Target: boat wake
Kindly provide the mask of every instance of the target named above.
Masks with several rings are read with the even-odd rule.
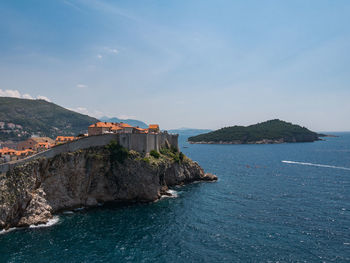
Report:
[[[298,162],[292,161],[282,160],[282,163],[293,164],[302,165],[311,166],[327,168],[337,169],[346,170],[350,171],[350,168],[345,167],[331,166],[333,165],[316,164],[312,163]]]

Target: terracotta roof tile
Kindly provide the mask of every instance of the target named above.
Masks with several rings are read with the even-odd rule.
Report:
[[[61,140],[61,141],[68,140],[75,140],[75,137],[73,136],[57,136],[56,139],[56,141]]]
[[[119,123],[119,126],[125,128],[132,127],[132,126],[126,123]]]
[[[157,124],[150,124],[149,127],[149,129],[159,129],[159,125]]]

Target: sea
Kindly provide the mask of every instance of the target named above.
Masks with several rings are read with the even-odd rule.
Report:
[[[163,198],[157,202],[146,204],[106,204],[93,208],[82,208],[57,215],[48,225],[14,230],[0,233],[0,262],[257,262],[350,262],[350,133],[332,133],[340,137],[328,137],[324,140],[311,143],[301,143],[266,145],[218,145],[188,144],[186,136],[179,136],[181,151],[198,163],[208,172],[216,174],[220,180],[212,183],[202,182],[172,188],[173,198]]]

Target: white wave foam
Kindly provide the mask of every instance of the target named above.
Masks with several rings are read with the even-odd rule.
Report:
[[[36,228],[49,227],[54,225],[58,223],[59,222],[59,218],[58,216],[54,216],[53,218],[48,221],[48,222],[44,224],[34,225],[30,225],[29,228]]]
[[[29,228],[36,228],[49,227],[54,225],[59,222],[59,218],[58,216],[54,216],[53,218],[48,221],[48,222],[44,224],[34,225],[30,225]],[[0,231],[0,235],[2,234],[6,234],[12,231],[16,230],[25,229],[25,227],[14,227],[6,230],[2,230]]]
[[[166,195],[162,195],[161,198],[161,199],[166,198],[177,198],[178,196],[178,192],[174,190],[169,190],[171,189],[167,190],[167,194]]]
[[[327,168],[337,169],[348,170],[350,171],[350,168],[345,167],[331,166],[333,165],[316,164],[312,163],[300,162],[292,161],[282,160],[281,162],[283,163],[294,164],[310,166],[320,167]]]
[[[0,231],[0,235],[9,233],[10,232],[17,229],[16,228],[15,226],[14,228],[10,228],[6,230],[5,229]]]
[[[71,215],[75,213],[72,211],[64,211],[63,214],[67,215]]]
[[[170,190],[170,188],[167,192],[172,195],[170,196],[173,197],[175,198],[178,197],[178,192],[174,190]]]

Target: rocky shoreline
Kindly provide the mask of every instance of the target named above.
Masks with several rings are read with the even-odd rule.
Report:
[[[195,162],[183,155],[178,159],[179,154],[168,151],[155,157],[149,154],[143,155],[134,151],[130,151],[126,159],[113,158],[113,153],[105,147],[96,147],[83,150],[71,153],[60,154],[51,159],[43,158],[34,160],[12,169],[5,174],[0,174],[0,230],[15,227],[26,227],[32,225],[45,224],[59,212],[85,206],[95,206],[105,202],[153,202],[168,194],[169,186],[181,185],[197,181],[216,181],[217,177],[211,174],[205,174],[202,168]]]

